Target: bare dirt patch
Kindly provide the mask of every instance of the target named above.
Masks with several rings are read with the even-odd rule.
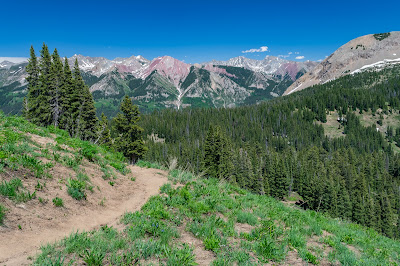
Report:
[[[59,179],[33,179],[25,185],[29,191],[33,191],[34,182],[46,180],[46,186],[42,191],[37,191],[37,196],[49,201],[42,204],[35,199],[22,204],[18,204],[6,199],[5,204],[9,210],[5,221],[5,225],[0,232],[0,264],[13,265],[20,265],[29,264],[27,257],[35,254],[41,245],[61,239],[76,231],[87,231],[97,228],[102,225],[118,225],[120,217],[127,211],[137,211],[152,196],[158,194],[160,186],[167,182],[167,173],[160,170],[130,166],[132,173],[125,176],[117,174],[114,186],[109,185],[108,180],[103,180],[101,171],[89,163],[85,164],[85,168],[95,188],[93,193],[88,191],[86,201],[76,201],[67,194],[66,184],[59,183]],[[54,207],[51,201],[56,195],[63,199],[65,207]],[[67,179],[70,173],[68,168],[55,167],[54,174],[64,174]],[[134,182],[129,178],[136,177]],[[19,224],[23,230],[17,229]],[[93,168],[92,172],[87,171]]]
[[[331,112],[326,116],[327,122],[325,123],[323,123],[319,121],[316,121],[315,123],[323,126],[325,135],[331,138],[335,138],[344,136],[342,132],[343,132],[343,128],[340,128],[341,126],[338,120],[338,113],[336,112]]]
[[[242,233],[250,233],[255,227],[251,225],[248,224],[236,223],[234,227],[235,227],[235,231],[237,231],[239,235]]]
[[[322,237],[326,237],[333,236],[333,234],[324,230],[322,232]]]
[[[326,258],[328,257],[329,253],[333,251],[333,248],[325,244],[320,242],[320,238],[317,236],[312,236],[307,242],[307,246],[310,250],[317,249],[321,250],[324,258],[320,261],[320,265],[331,265],[331,264]],[[326,234],[324,235],[329,235],[329,233],[325,231],[322,231]]]
[[[195,256],[196,262],[199,265],[210,265],[215,258],[215,254],[211,251],[205,250],[205,247],[202,241],[194,236],[193,235],[192,233],[185,231],[186,224],[182,224],[182,226],[178,227],[179,232],[181,236],[181,238],[179,239],[182,243],[186,243],[190,246],[194,248],[193,252]]]
[[[222,214],[218,212],[217,211],[216,216],[221,219],[225,222],[228,222],[228,218]]]
[[[30,133],[26,133],[26,136],[30,137],[32,141],[42,146],[42,147],[46,147],[47,144],[50,144],[55,145],[56,143],[57,142],[53,139],[48,137],[44,137],[36,135]]]
[[[347,245],[348,249],[354,253],[357,258],[360,258],[361,254],[361,252],[355,247],[351,245]]]
[[[302,260],[298,254],[299,253],[295,250],[292,250],[288,251],[285,261],[282,265],[307,265],[307,263]]]

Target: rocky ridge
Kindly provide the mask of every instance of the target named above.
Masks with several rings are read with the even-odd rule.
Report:
[[[360,71],[364,71],[369,69],[373,69],[400,62],[400,32],[398,31],[387,33],[366,35],[352,40],[342,46],[313,69],[298,79],[285,91],[284,96],[292,93],[317,84],[322,84],[340,77],[344,75],[356,73]]]

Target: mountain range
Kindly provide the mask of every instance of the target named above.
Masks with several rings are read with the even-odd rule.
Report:
[[[129,95],[142,111],[149,112],[156,109],[169,108],[200,107],[231,107],[247,104],[255,104],[276,97],[289,94],[317,84],[328,82],[344,75],[353,74],[361,71],[378,70],[391,65],[400,63],[400,32],[365,35],[346,43],[320,63],[311,61],[297,62],[288,60],[278,57],[268,56],[261,60],[251,59],[241,56],[224,61],[213,61],[196,64],[189,64],[169,56],[164,56],[149,60],[139,55],[111,60],[101,57],[91,57],[80,55],[75,55],[68,59],[71,67],[77,59],[84,79],[95,99],[98,112],[103,112],[109,116],[113,116],[117,113],[119,104],[124,95]],[[16,63],[4,60],[0,65],[0,108],[7,113],[18,113],[21,109],[23,98],[26,94],[26,75],[25,68],[28,62]]]
[[[117,111],[119,102],[126,93],[144,110],[148,111],[168,107],[178,108],[185,107],[231,107],[244,104],[251,104],[282,95],[285,90],[298,78],[315,67],[317,63],[312,61],[296,62],[268,55],[264,60],[256,60],[243,57],[238,57],[225,61],[213,61],[200,64],[189,64],[168,56],[159,57],[150,61],[141,56],[132,56],[128,58],[118,58],[111,60],[101,57],[91,57],[80,55],[75,55],[67,60],[72,67],[77,58],[84,79],[94,97],[98,110],[113,116]],[[19,111],[22,103],[22,99],[26,93],[26,75],[25,68],[28,63],[14,63],[4,60],[0,65],[0,92],[1,98],[0,103],[4,111],[14,113]]]

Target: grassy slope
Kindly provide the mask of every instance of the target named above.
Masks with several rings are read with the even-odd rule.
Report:
[[[79,201],[85,201],[88,195],[93,199],[103,197],[98,184],[94,185],[92,176],[101,176],[100,180],[111,185],[119,182],[117,178],[130,172],[126,167],[125,159],[122,154],[113,152],[104,147],[97,146],[85,141],[75,138],[70,138],[65,131],[53,128],[44,128],[38,127],[17,116],[6,116],[0,112],[0,224],[5,224],[9,230],[18,226],[11,221],[16,215],[16,204],[29,202],[29,206],[33,208],[35,204],[43,206],[48,205],[60,205],[79,206]],[[24,226],[18,225],[19,229]]]
[[[253,265],[270,262],[282,264],[310,263],[314,264],[339,263],[346,265],[395,265],[400,263],[400,243],[380,235],[373,230],[349,222],[329,218],[320,213],[312,211],[303,211],[292,205],[283,203],[269,197],[252,194],[233,185],[213,179],[204,179],[195,177],[189,173],[176,170],[171,170],[170,175],[171,184],[164,185],[161,189],[160,195],[151,198],[138,212],[125,214],[121,221],[125,224],[121,230],[106,226],[92,232],[77,232],[54,244],[49,244],[41,248],[41,254],[36,257],[35,265],[53,265],[57,262],[79,264],[85,262],[90,265],[100,265],[104,264],[121,265],[141,264],[194,265],[196,261],[201,264],[207,263],[200,259],[201,252],[206,252],[214,265]],[[188,235],[200,243],[192,246],[184,242]],[[157,165],[140,162],[141,166],[157,167]],[[177,181],[185,186],[175,186]]]

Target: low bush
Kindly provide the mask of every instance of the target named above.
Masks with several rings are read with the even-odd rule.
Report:
[[[15,199],[17,196],[19,189],[23,187],[22,185],[22,181],[20,179],[16,178],[7,182],[6,180],[2,181],[2,182],[0,185],[0,194],[11,199]]]
[[[57,197],[52,200],[53,204],[57,207],[62,207],[64,206],[63,201],[61,198]]]
[[[0,203],[0,225],[3,224],[7,209],[2,205]]]
[[[80,153],[83,156],[87,159],[92,162],[94,161],[98,152],[97,147],[88,143],[84,143],[86,144],[81,148]]]
[[[86,182],[82,180],[72,179],[68,179],[67,184],[67,191],[70,196],[75,199],[78,200],[86,199],[85,189],[86,187]]]

